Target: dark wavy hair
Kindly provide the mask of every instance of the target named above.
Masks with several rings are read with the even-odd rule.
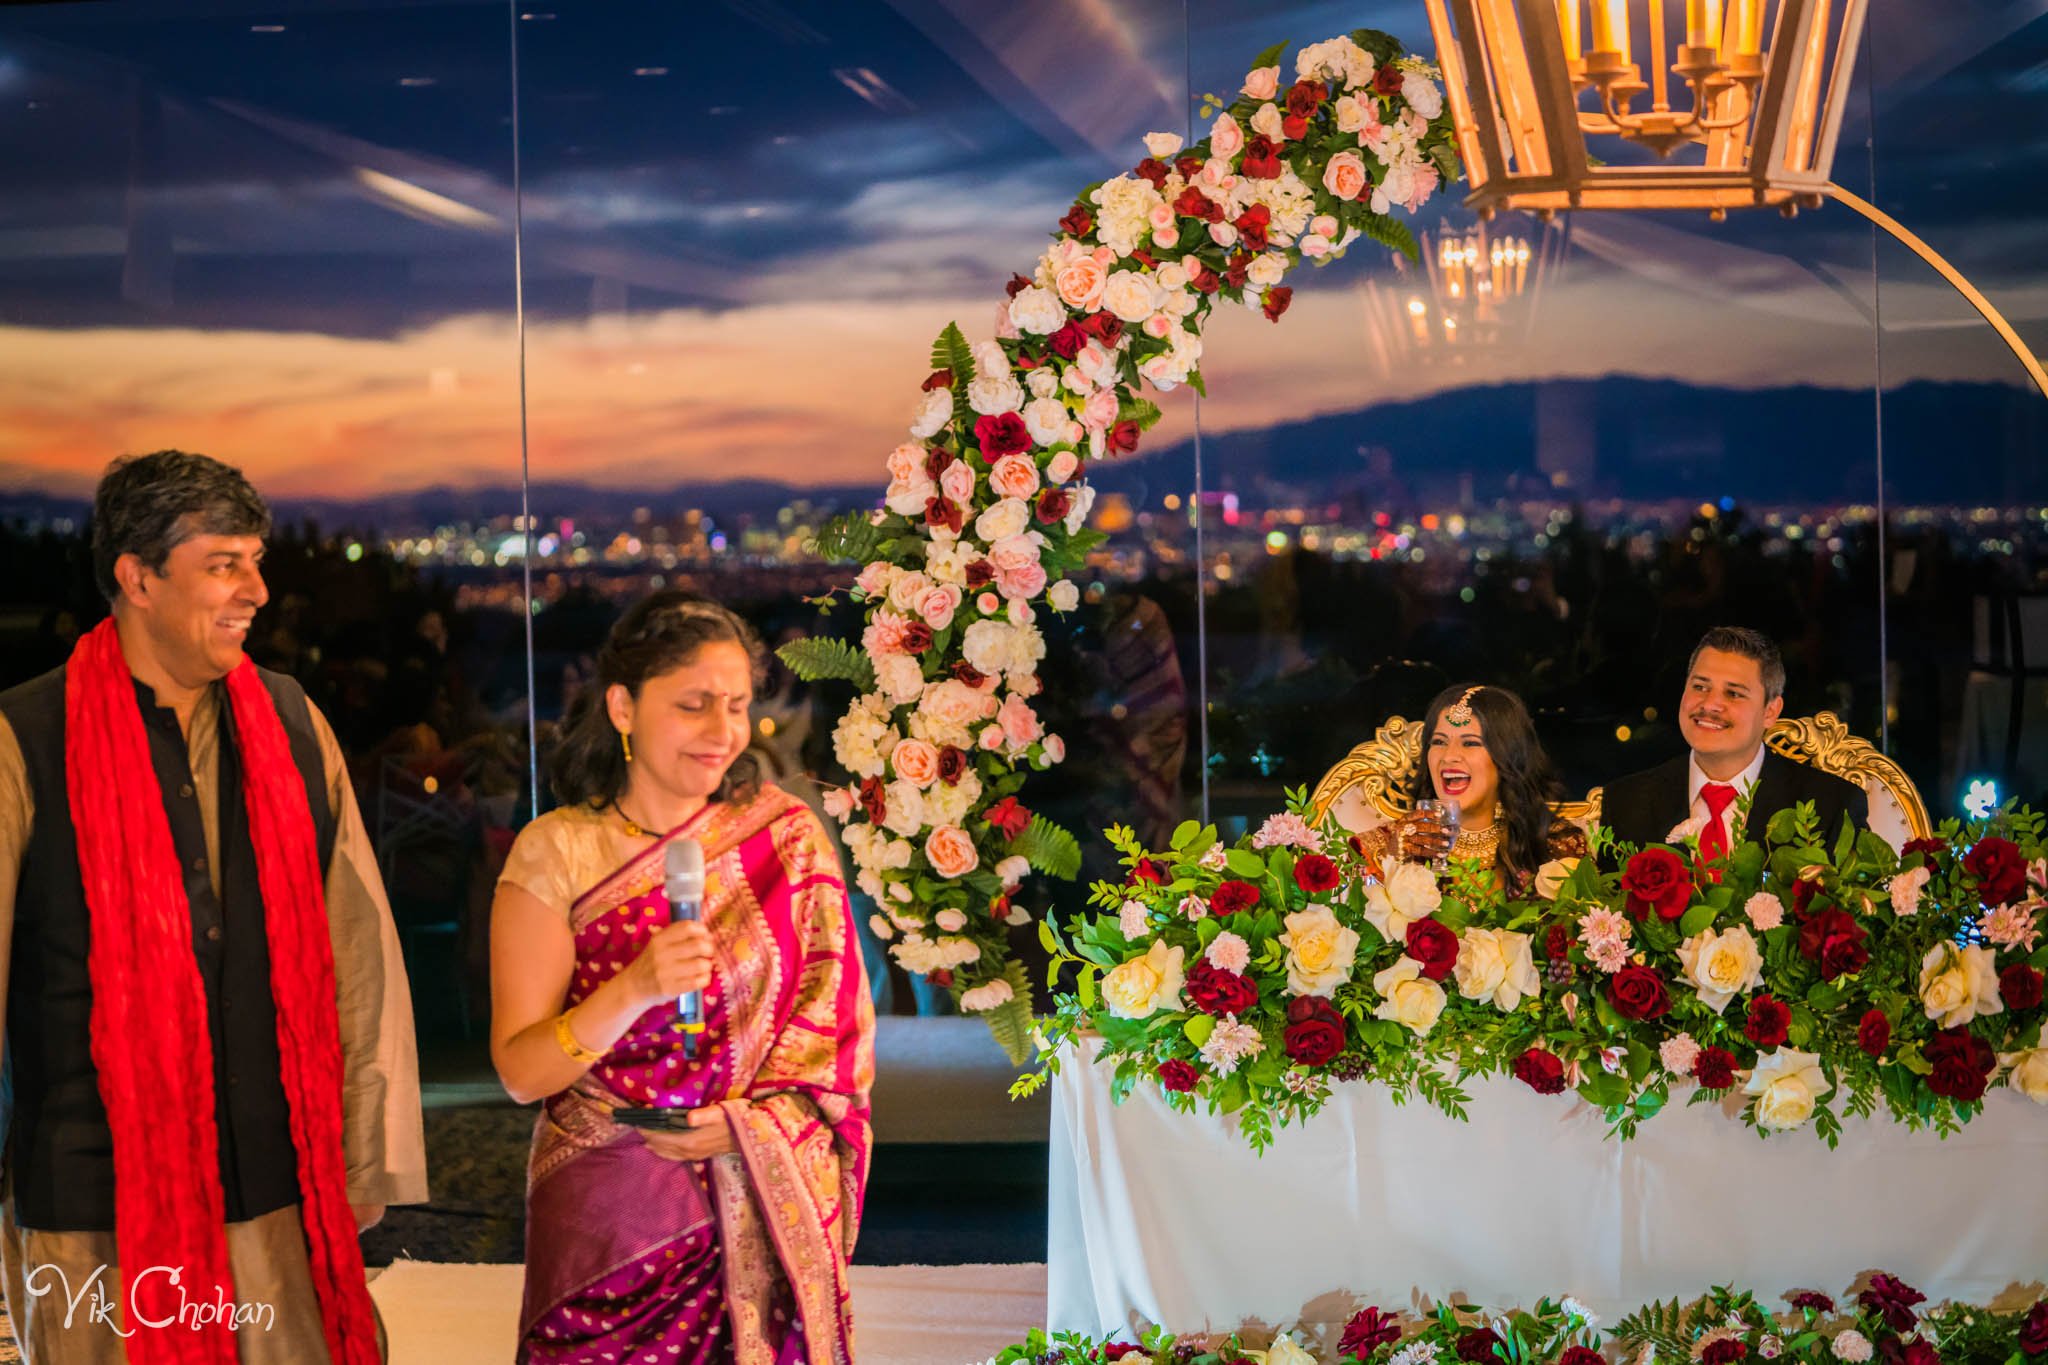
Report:
[[[747,651],[757,687],[765,669],[765,655],[758,636],[745,620],[717,602],[676,588],[652,593],[628,609],[613,626],[597,656],[597,677],[578,696],[563,721],[560,737],[548,763],[550,786],[559,803],[599,807],[616,800],[626,787],[628,772],[618,733],[609,716],[605,699],[610,686],[623,686],[637,698],[643,685],[650,679],[687,665],[706,644],[735,643]],[[742,753],[727,772],[713,800],[748,800],[759,787],[759,764],[753,753]]]
[[[1512,879],[1531,877],[1549,859],[1550,836],[1562,825],[1549,804],[1563,796],[1563,789],[1541,744],[1526,706],[1514,692],[1487,684],[1472,694],[1469,704],[1480,725],[1482,740],[1497,770],[1499,786],[1496,822],[1505,822],[1498,854],[1499,868]],[[1473,684],[1459,683],[1438,694],[1428,706],[1422,731],[1420,789],[1433,790],[1427,767],[1428,748],[1442,714],[1455,705]]]
[[[207,456],[167,449],[147,454],[117,458],[106,469],[95,491],[90,538],[94,576],[100,592],[111,603],[122,595],[113,567],[122,555],[133,553],[154,573],[161,577],[170,553],[181,543],[200,534],[267,537],[273,524],[267,504],[238,469]]]

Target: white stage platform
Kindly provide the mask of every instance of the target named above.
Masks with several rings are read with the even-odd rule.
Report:
[[[856,1348],[861,1365],[978,1365],[1045,1322],[1045,1267],[1040,1264],[996,1265],[853,1267]],[[376,1276],[370,1287],[390,1336],[391,1365],[505,1365],[515,1354],[522,1271],[519,1265],[441,1264],[400,1260]]]

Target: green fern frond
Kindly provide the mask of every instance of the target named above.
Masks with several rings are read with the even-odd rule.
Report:
[[[1029,826],[1011,843],[1008,850],[1012,855],[1023,856],[1040,872],[1066,880],[1077,877],[1081,867],[1081,849],[1073,835],[1042,816],[1034,815]]]
[[[777,657],[801,679],[806,682],[836,679],[851,681],[863,691],[873,690],[874,680],[871,662],[864,653],[842,640],[808,638],[784,644],[777,651]]]
[[[1411,260],[1420,261],[1419,247],[1412,231],[1403,223],[1385,214],[1367,213],[1358,225],[1365,236],[1403,254]]]

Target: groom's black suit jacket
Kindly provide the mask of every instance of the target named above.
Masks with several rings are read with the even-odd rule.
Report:
[[[1754,842],[1760,842],[1770,817],[1803,801],[1813,801],[1823,838],[1832,842],[1846,813],[1858,827],[1868,827],[1867,793],[1846,780],[1766,751],[1745,828]],[[1600,822],[1613,830],[1618,841],[1640,846],[1666,842],[1670,830],[1690,817],[1688,787],[1690,754],[1684,754],[1661,765],[1617,779],[1604,789]]]

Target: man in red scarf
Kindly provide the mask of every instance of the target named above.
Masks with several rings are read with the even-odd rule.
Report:
[[[382,1351],[356,1236],[390,1205],[427,1197],[409,994],[391,916],[333,731],[293,681],[250,664],[242,646],[267,593],[260,568],[269,510],[238,471],[206,457],[168,451],[116,461],[96,490],[91,541],[95,573],[113,616],[82,639],[63,668],[0,695],[0,990],[14,1096],[6,1143],[4,1243],[7,1295],[16,1331],[32,1365],[276,1362],[372,1365]]]

